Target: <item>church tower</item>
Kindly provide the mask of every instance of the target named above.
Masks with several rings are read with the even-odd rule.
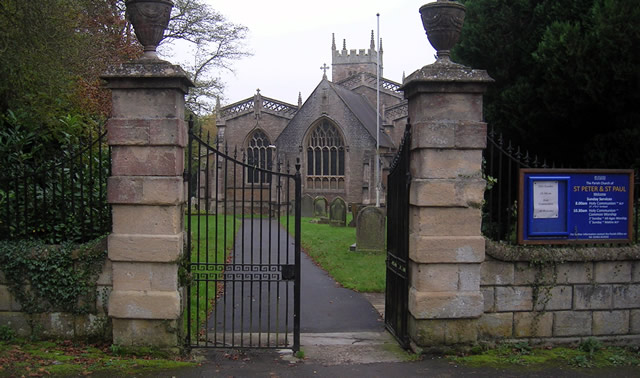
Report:
[[[375,46],[374,32],[372,30],[371,37],[370,48],[367,50],[363,49],[357,50],[355,49],[347,50],[346,45],[346,38],[343,42],[342,50],[337,50],[335,39],[335,34],[333,34],[332,41],[332,82],[337,83],[357,73],[369,73],[375,75],[377,62],[378,53]],[[380,63],[382,67],[383,50],[380,45]],[[382,78],[382,69],[380,74]]]

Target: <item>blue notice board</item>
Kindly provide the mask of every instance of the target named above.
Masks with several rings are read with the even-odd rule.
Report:
[[[573,170],[551,169],[521,169],[520,174],[520,185],[518,211],[518,243],[523,244],[559,244],[566,243],[631,242],[632,237],[633,179],[633,170]]]

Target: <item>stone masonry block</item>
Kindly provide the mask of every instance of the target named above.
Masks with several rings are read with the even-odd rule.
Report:
[[[413,123],[412,149],[427,148],[444,148],[467,149],[482,149],[486,148],[486,123],[458,120],[459,121],[440,120],[435,121]]]
[[[554,313],[553,336],[588,336],[592,334],[592,313],[589,311],[562,311]]]
[[[514,314],[514,337],[518,338],[539,337],[551,337],[553,334],[553,318],[554,316],[552,312],[518,312]]]
[[[185,147],[187,142],[187,127],[184,120],[175,118],[163,119],[116,119],[112,118],[107,123],[109,144],[112,146],[119,145],[133,145],[176,146]]]
[[[113,318],[113,340],[114,344],[129,346],[149,346],[160,347],[174,347],[179,345],[178,334],[176,331],[180,325],[174,320],[152,320],[130,319],[121,319]]]
[[[409,239],[409,256],[412,261],[419,263],[479,263],[484,261],[485,241],[483,236],[459,236],[455,237],[439,236],[422,236],[410,232]]]
[[[640,284],[633,284],[629,285],[613,285],[613,307],[617,309],[625,309],[640,308]]]
[[[487,260],[481,264],[481,285],[509,285],[513,284],[514,278],[514,263],[510,262],[505,262],[494,260]]]
[[[173,147],[161,146],[157,147],[137,146],[117,146],[112,149],[112,176],[182,176],[184,167],[184,149],[180,147]]]
[[[634,334],[640,334],[640,310],[631,310],[630,313],[630,332]]]
[[[533,307],[532,291],[532,287],[516,286],[510,286],[506,287],[495,287],[495,307],[497,312],[520,311],[531,311]]]
[[[159,89],[161,88],[135,89],[126,88],[124,89],[112,89],[112,108],[111,117],[117,119],[184,119],[184,92],[176,88]]]
[[[596,309],[611,309],[612,303],[612,285],[574,285],[574,295],[573,297],[575,310]]]
[[[542,286],[534,288],[534,294],[537,290],[537,296],[534,309],[537,311],[564,310],[570,310],[572,307],[572,299],[573,291],[571,286]]]
[[[412,96],[409,105],[409,117],[414,123],[419,123],[431,120],[467,120],[478,121],[482,120],[482,94],[478,93],[459,93],[468,91],[457,85],[452,85],[448,84],[431,86],[432,93],[424,93],[416,96]],[[448,93],[442,92],[443,90],[452,91]],[[424,111],[421,109],[429,109],[429,111]],[[461,84],[466,87],[469,85]]]
[[[112,286],[96,286],[96,302],[95,306],[97,314],[108,314],[108,308],[109,298],[112,291]]]
[[[409,196],[409,201],[411,205],[419,206],[438,207],[481,207],[484,197],[485,181],[481,178],[460,178],[456,179],[417,179],[412,181]]]
[[[532,266],[526,262],[516,262],[515,267],[514,283],[517,285],[538,285],[542,284],[546,285],[555,283],[554,267],[550,265],[548,266]]]
[[[416,319],[410,315],[408,327],[411,339],[419,346],[423,347],[449,345],[453,345],[461,343],[473,343],[477,341],[478,335],[477,319],[434,319],[426,320]]]
[[[173,235],[152,235],[110,234],[108,238],[108,247],[109,258],[113,261],[133,261],[156,262],[174,262],[178,260],[182,254],[183,246],[183,232]]]
[[[482,177],[482,150],[459,150],[437,149],[419,149],[412,151],[412,162],[410,169],[412,176],[417,179],[438,178],[443,178],[456,179],[460,177]]]
[[[107,316],[97,316],[93,314],[74,315],[74,331],[76,337],[107,337],[111,338],[111,328]]]
[[[40,318],[39,323],[43,328],[43,335],[48,337],[63,338],[73,338],[75,335],[75,322],[74,315],[69,313],[45,313],[43,314],[39,314]],[[38,320],[35,320],[37,325]]]
[[[472,208],[430,208],[416,207],[410,206],[409,231],[417,234],[421,236],[480,236],[481,224],[481,210]]]
[[[410,275],[411,279],[411,285],[419,291],[424,292],[471,291],[478,291],[480,279],[480,264],[418,264],[411,262],[410,267],[411,271]]]
[[[107,258],[104,263],[102,267],[102,271],[100,273],[96,282],[96,285],[103,286],[111,285],[112,283],[112,264],[111,260]]]
[[[408,307],[411,314],[417,319],[424,319],[469,318],[479,317],[483,312],[483,297],[481,291],[455,292],[421,292],[412,287],[409,292],[409,303]]]
[[[481,292],[483,296],[484,302],[484,313],[494,312],[494,287],[490,286],[486,287],[481,287]]]
[[[478,320],[478,335],[482,338],[508,338],[512,337],[513,321],[513,313],[509,312],[504,313],[499,313],[483,314]]]
[[[27,337],[31,335],[31,329],[29,315],[25,313],[21,312],[10,312],[0,311],[0,326],[5,326],[9,327],[14,330],[19,337]]]
[[[593,335],[614,335],[625,334],[629,332],[629,311],[593,311]]]
[[[108,178],[108,185],[107,196],[109,204],[130,204],[153,205],[177,205],[184,202],[184,182],[182,177],[160,177],[138,176],[113,176]]]
[[[557,283],[562,284],[589,283],[594,281],[594,274],[593,263],[589,262],[570,262],[570,263],[557,264],[556,271]]]
[[[112,232],[115,234],[165,235],[176,235],[182,232],[183,228],[183,215],[181,206],[153,206],[121,205],[113,205],[112,210],[113,228]]]
[[[176,291],[178,287],[177,283],[178,279],[178,266],[174,263],[154,263],[132,262],[113,262],[113,291]]]
[[[637,261],[633,263],[632,278],[632,282],[636,282],[636,283],[640,282],[640,261]]]
[[[598,283],[627,283],[631,281],[631,273],[632,263],[629,261],[604,261],[595,263],[595,281]]]
[[[21,311],[21,306],[20,304],[9,291],[8,286],[4,285],[0,285],[0,311]]]
[[[178,291],[171,292],[167,291],[118,291],[114,290],[110,295],[109,304],[109,316],[116,318],[137,319],[165,319],[169,320],[178,319],[181,313],[180,302],[180,297]]]

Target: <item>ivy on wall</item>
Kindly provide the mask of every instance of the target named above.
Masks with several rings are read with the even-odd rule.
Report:
[[[96,280],[107,255],[104,237],[82,245],[67,243],[57,245],[47,245],[38,240],[6,241],[0,242],[0,266],[8,284],[8,289],[22,307],[22,311],[30,314],[48,312],[67,312],[75,314],[83,314],[91,311],[96,302]]]

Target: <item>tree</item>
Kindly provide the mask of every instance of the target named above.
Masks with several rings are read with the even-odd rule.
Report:
[[[496,81],[488,90],[485,100],[485,112],[487,122],[515,142],[551,160],[578,167],[640,167],[640,111],[637,107],[640,97],[640,0],[466,0],[467,13],[460,44],[454,49],[454,60],[473,67],[486,69]]]
[[[110,99],[99,78],[109,65],[134,58],[142,51],[126,30],[126,24],[117,5],[119,0],[42,0],[37,2],[18,0],[3,0],[0,5],[0,128],[12,129],[19,125],[23,131],[36,133],[38,139],[33,142],[45,148],[43,154],[48,150],[57,150],[60,144],[73,142],[74,138],[86,132],[86,128],[95,124],[91,119],[104,118],[110,109]]]
[[[243,43],[248,31],[246,27],[227,21],[225,17],[200,0],[175,0],[168,31],[165,32],[164,46],[175,46],[180,44],[191,50],[190,61],[181,62],[183,66],[190,75],[196,87],[191,90],[187,98],[187,107],[196,114],[212,113],[215,105],[215,98],[221,95],[224,87],[220,79],[214,76],[215,70],[220,69],[232,70],[231,62],[249,55],[245,50]]]

